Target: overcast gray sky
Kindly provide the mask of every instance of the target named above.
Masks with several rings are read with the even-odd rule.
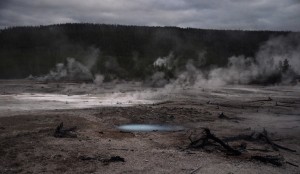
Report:
[[[71,23],[84,22],[114,24],[138,25],[157,26],[169,26],[222,29],[236,29],[259,30],[287,30],[300,31],[300,0],[0,0],[0,28],[12,26],[29,25],[44,25],[62,23]]]

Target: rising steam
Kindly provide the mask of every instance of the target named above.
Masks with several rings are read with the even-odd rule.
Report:
[[[171,85],[179,87],[191,86],[196,87],[209,87],[222,86],[228,84],[286,84],[295,83],[299,79],[300,69],[300,34],[292,34],[285,36],[273,37],[261,46],[255,57],[245,57],[244,55],[229,57],[227,66],[225,67],[214,68],[207,71],[196,68],[194,60],[188,60],[185,66],[185,71],[178,73],[177,78],[173,81]],[[163,62],[159,59],[155,62]],[[162,65],[166,64],[161,63]]]
[[[84,58],[84,64],[71,57],[67,58],[65,62],[56,64],[55,68],[54,68],[47,74],[43,76],[37,77],[29,76],[29,79],[33,79],[41,81],[93,81],[94,77],[91,71],[92,67],[93,68],[97,61],[100,50],[93,47],[88,48],[88,53]],[[95,81],[97,84],[101,84],[103,80],[100,75],[99,73],[96,77]]]
[[[299,80],[300,68],[300,35],[296,33],[294,33],[284,36],[279,36],[271,38],[261,46],[255,56],[256,57],[247,57],[243,55],[228,57],[228,63],[225,67],[221,67],[206,69],[200,69],[198,65],[206,62],[205,51],[200,52],[199,56],[199,60],[190,60],[186,61],[185,66],[178,65],[178,60],[172,52],[166,57],[160,57],[152,63],[153,70],[145,82],[149,85],[155,87],[173,86],[174,87],[212,87],[221,86],[229,84],[286,84],[295,83]],[[99,49],[94,48],[90,48],[88,56],[84,57],[83,64],[73,58],[67,58],[66,62],[57,64],[55,68],[46,75],[36,79],[41,80],[58,80],[91,81],[98,85],[101,85],[105,79],[112,75],[108,73],[104,76],[100,74],[93,75],[91,71],[99,58]],[[126,74],[124,68],[123,70],[117,61],[113,56],[106,61],[104,61],[104,67],[111,72],[118,72],[124,75]]]
[[[85,66],[81,63],[77,61],[73,58],[67,58],[66,63],[58,63],[54,69],[50,71],[47,75],[35,78],[36,80],[43,81],[87,81],[91,81],[93,80],[93,76],[90,70]]]
[[[157,69],[165,68],[169,70],[172,69],[172,68],[174,64],[174,55],[172,51],[168,56],[164,57],[160,57],[157,59],[156,60],[153,64],[154,68],[159,68]]]

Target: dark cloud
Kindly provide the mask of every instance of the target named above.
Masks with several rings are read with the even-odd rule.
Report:
[[[148,25],[171,26],[204,28],[227,29],[271,30],[289,30],[300,31],[300,1],[298,0],[220,0],[218,1],[206,0],[134,0],[48,0],[0,0],[0,27],[16,26],[23,25],[43,25],[59,23],[76,22],[87,22],[116,24],[139,25]]]

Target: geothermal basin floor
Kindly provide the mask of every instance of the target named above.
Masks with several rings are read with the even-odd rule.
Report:
[[[0,85],[0,173],[236,173],[300,173],[300,168],[293,165],[300,165],[300,86],[228,86],[208,89],[204,88],[177,88],[169,87],[160,89],[143,86],[139,83],[131,83],[105,84],[98,86],[92,84],[70,83],[40,83],[24,80],[1,80]],[[273,142],[297,151],[293,152],[280,149],[275,152],[270,145],[257,142],[248,142],[244,141],[228,142],[230,146],[236,148],[242,143],[248,144],[242,156],[233,156],[227,155],[222,148],[212,145],[207,148],[192,149],[188,147],[190,143],[189,138],[200,136],[203,128],[209,128],[213,134],[221,139],[241,134],[246,134],[267,130]],[[121,131],[116,127],[126,124],[159,124],[185,127],[179,130],[171,131],[131,132]],[[250,159],[246,155],[262,155],[279,156],[283,158],[282,167]],[[77,127],[74,133],[77,137],[61,138],[54,137],[55,128],[62,122],[65,128]],[[222,113],[231,119],[222,119],[218,117]]]

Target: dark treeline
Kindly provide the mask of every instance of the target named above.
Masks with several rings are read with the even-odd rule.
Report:
[[[206,60],[204,64],[199,65],[201,69],[212,65],[217,66],[223,66],[227,64],[228,57],[236,55],[254,56],[260,45],[272,36],[283,35],[289,34],[288,32],[258,31],[207,30],[203,29],[168,27],[154,27],[132,26],[93,24],[61,24],[57,25],[26,27],[14,27],[0,30],[0,78],[24,78],[31,74],[35,76],[45,74],[59,62],[64,62],[67,57],[73,57],[85,64],[95,49],[99,49],[99,53],[92,55],[97,57],[95,64],[91,67],[93,73],[101,73],[107,76],[112,75],[117,78],[130,79],[142,79],[151,73],[151,66],[157,58],[167,56],[172,53],[177,60],[176,67],[184,66],[185,62],[190,59],[197,60],[201,54],[205,53]]]

